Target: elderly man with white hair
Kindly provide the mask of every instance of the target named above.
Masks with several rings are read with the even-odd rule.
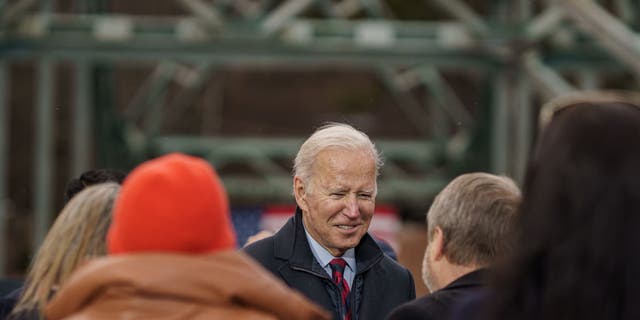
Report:
[[[320,128],[303,143],[295,159],[294,167],[293,192],[297,205],[295,215],[275,235],[248,245],[244,250],[291,287],[295,288],[316,303],[333,312],[334,318],[352,320],[361,319],[370,320],[383,319],[393,308],[415,297],[415,286],[410,272],[384,254],[367,232],[374,213],[377,190],[377,176],[382,163],[378,152],[367,135],[346,124],[332,123]]]

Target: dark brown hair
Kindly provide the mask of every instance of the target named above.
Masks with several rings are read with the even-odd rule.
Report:
[[[518,235],[514,254],[499,271],[496,294],[497,302],[491,319],[581,319],[640,319],[640,307],[636,301],[640,296],[640,231],[640,142],[640,108],[637,103],[620,99],[593,102],[583,99],[556,108],[542,134],[528,166],[518,224]]]

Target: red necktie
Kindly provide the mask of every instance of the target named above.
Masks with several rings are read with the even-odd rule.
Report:
[[[346,264],[345,260],[341,258],[334,258],[329,264],[332,270],[332,278],[333,282],[337,285],[341,292],[341,300],[345,311],[346,309],[346,313],[344,316],[344,320],[351,320],[351,309],[349,303],[349,295],[350,291],[349,286],[343,275]]]

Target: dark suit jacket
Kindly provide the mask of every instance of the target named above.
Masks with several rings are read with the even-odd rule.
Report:
[[[254,258],[265,267],[291,287],[296,289],[319,305],[333,312],[335,319],[340,319],[341,309],[340,292],[329,276],[316,260],[311,251],[301,221],[301,212],[298,207],[295,215],[274,236],[258,241],[244,248],[245,252]],[[412,276],[408,270],[397,263],[383,253],[372,238],[367,233],[355,249],[357,268],[352,285],[350,297],[353,308],[352,320],[370,320],[383,319],[394,307],[415,298],[415,288]]]
[[[473,293],[486,287],[486,282],[485,280],[487,271],[483,269],[478,269],[459,278],[440,290],[434,292],[402,305],[397,308],[389,315],[388,320],[432,320],[449,319],[454,305]]]

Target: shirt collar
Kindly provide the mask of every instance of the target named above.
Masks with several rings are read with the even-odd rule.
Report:
[[[322,267],[325,268],[328,266],[332,259],[336,258],[327,250],[321,245],[309,234],[305,227],[305,233],[313,255]],[[340,258],[344,259],[347,264],[347,266],[351,271],[355,272],[356,259],[355,258],[355,249],[350,247]]]

